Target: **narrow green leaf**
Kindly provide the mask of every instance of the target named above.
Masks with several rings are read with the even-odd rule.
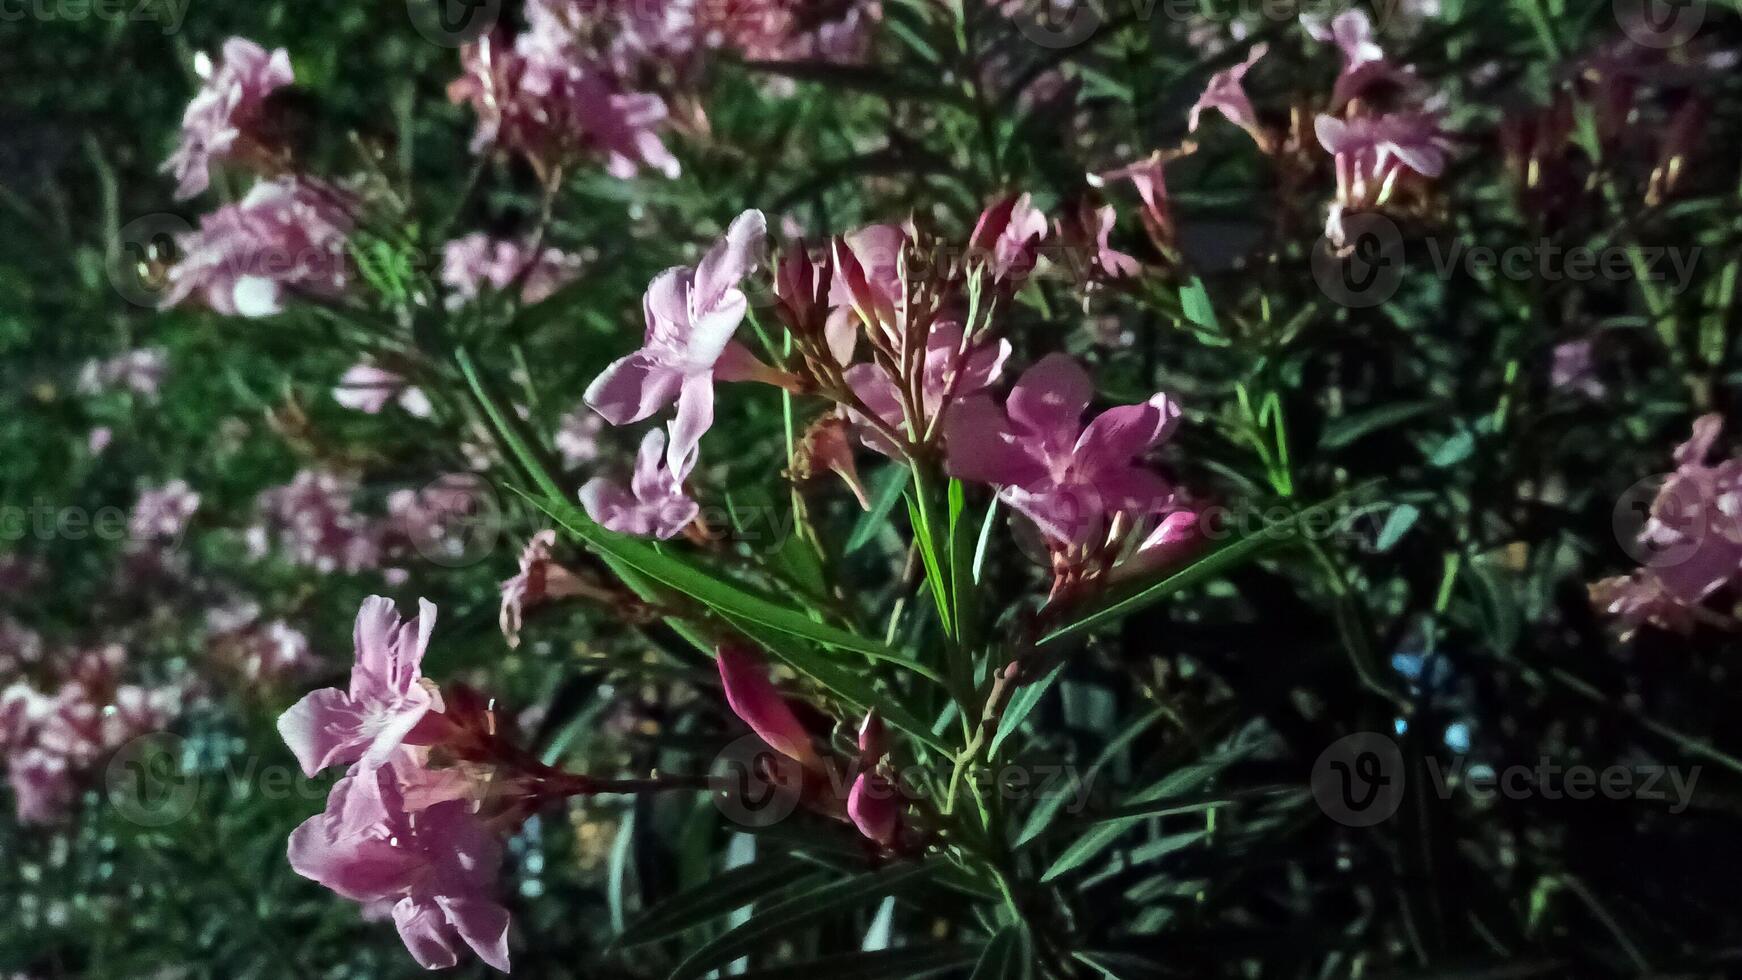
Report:
[[[767,941],[790,933],[801,926],[844,910],[851,909],[894,892],[930,873],[931,865],[898,865],[806,890],[755,910],[748,920],[697,948],[678,965],[671,975],[671,980],[691,980],[740,957]]]
[[[1032,980],[1034,956],[1031,939],[1026,928],[1020,923],[1013,923],[1003,927],[984,948],[969,980]]]
[[[1432,401],[1415,401],[1389,404],[1367,411],[1340,417],[1326,424],[1319,440],[1320,449],[1333,450],[1343,448],[1372,433],[1400,424],[1417,416],[1434,411],[1438,406]]]
[[[624,809],[622,818],[618,825],[616,838],[609,858],[607,888],[607,897],[613,930],[621,932],[624,928],[629,876],[632,872],[633,842],[635,831],[635,811],[632,806]]]
[[[1168,709],[1158,707],[1151,710],[1129,724],[1118,734],[1108,741],[1094,761],[1076,782],[1076,786],[1093,786],[1101,771],[1134,741],[1157,722],[1169,714]],[[1068,792],[1065,788],[1043,795],[1033,809],[1017,839],[1016,846],[1020,848],[1044,833],[1067,801],[1074,799],[1075,785]]]
[[[910,519],[914,534],[914,542],[921,557],[927,583],[945,634],[953,638],[955,621],[949,589],[949,582],[939,553],[937,527],[933,520],[928,489],[915,469],[915,478],[909,489],[907,500]]]
[[[851,554],[870,542],[887,523],[890,514],[901,499],[910,477],[909,469],[902,466],[887,466],[872,480],[871,508],[859,517],[844,548],[844,553]]]
[[[1378,551],[1386,552],[1392,549],[1405,534],[1415,525],[1421,514],[1419,507],[1404,502],[1391,510],[1377,538],[1375,546]]]
[[[996,758],[1001,744],[1017,729],[1059,678],[1065,665],[1061,662],[1041,680],[1019,688],[1010,699],[999,722],[989,746],[990,757]]]
[[[619,935],[616,944],[624,948],[665,939],[711,921],[799,881],[801,870],[809,866],[785,854],[758,858],[751,863],[719,873],[699,886],[674,894],[651,907]]]
[[[974,949],[958,944],[926,944],[887,950],[850,953],[825,957],[804,963],[751,971],[736,975],[738,980],[917,980],[960,968],[974,961]]]
[[[1219,334],[1219,325],[1215,311],[1202,280],[1194,275],[1187,284],[1180,289],[1180,299],[1182,311],[1186,318],[1196,325],[1203,328],[1213,334]]]
[[[1228,766],[1249,754],[1250,747],[1230,750],[1192,764],[1180,767],[1147,788],[1131,796],[1125,806],[1139,805],[1179,795],[1210,780]],[[1065,850],[1042,876],[1042,882],[1049,882],[1092,861],[1115,842],[1122,833],[1144,818],[1140,816],[1129,816],[1096,823]]]

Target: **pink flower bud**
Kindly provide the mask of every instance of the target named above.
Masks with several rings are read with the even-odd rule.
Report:
[[[723,644],[717,651],[718,667],[728,703],[734,713],[775,750],[810,769],[819,771],[823,768],[821,760],[812,747],[810,737],[771,681],[760,659],[747,648]]]
[[[879,715],[873,709],[866,714],[858,733],[858,744],[862,765],[871,766],[887,754],[887,737],[885,727]]]
[[[899,806],[894,787],[887,780],[873,772],[864,772],[856,778],[850,791],[847,807],[849,816],[856,827],[864,836],[888,847],[895,840],[899,818]]]

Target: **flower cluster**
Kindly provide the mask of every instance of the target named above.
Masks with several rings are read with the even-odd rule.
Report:
[[[1658,489],[1636,543],[1644,555],[1644,567],[1626,576],[1608,578],[1590,586],[1592,601],[1630,632],[1645,624],[1686,634],[1701,622],[1732,626],[1734,621],[1708,607],[1708,600],[1742,582],[1742,458],[1732,458],[1711,466],[1708,462],[1724,427],[1721,415],[1711,414],[1696,420],[1691,438],[1675,450],[1676,469]]]
[[[343,294],[353,276],[346,240],[354,224],[358,201],[348,192],[312,177],[286,176],[257,183],[238,203],[225,205],[203,218],[198,229],[177,238],[182,257],[168,272],[168,287],[160,303],[167,309],[196,296],[214,312],[232,316],[263,317],[281,313],[292,296],[329,301]]]
[[[456,308],[479,297],[485,288],[501,292],[518,286],[520,301],[526,305],[539,303],[575,279],[580,274],[580,258],[551,247],[536,248],[533,244],[493,238],[479,231],[446,243],[443,250],[441,282],[450,291],[447,300],[448,308]]]
[[[268,103],[275,92],[295,82],[288,54],[283,48],[270,52],[246,38],[234,37],[224,43],[221,62],[214,66],[204,54],[195,63],[204,83],[184,113],[180,144],[162,168],[177,180],[176,198],[183,201],[206,191],[213,163],[238,162],[265,170],[283,167],[287,151],[273,135]]]
[[[162,729],[179,712],[184,696],[181,688],[120,682],[128,657],[123,646],[112,644],[99,649],[69,654],[51,654],[36,666],[53,680],[43,689],[19,679],[0,691],[0,758],[4,759],[20,823],[47,824],[63,820],[88,777],[111,753],[136,737]]]
[[[125,352],[114,357],[87,362],[80,371],[76,388],[83,395],[98,395],[110,392],[127,392],[149,402],[156,400],[167,372],[167,352],[158,348],[143,348]]]
[[[1375,40],[1371,21],[1362,11],[1352,9],[1335,16],[1329,23],[1307,22],[1308,31],[1318,40],[1336,45],[1343,63],[1333,89],[1328,111],[1317,116],[1314,128],[1323,149],[1333,156],[1338,190],[1327,217],[1326,237],[1339,248],[1346,247],[1345,223],[1349,215],[1385,208],[1399,192],[1400,186],[1413,180],[1437,178],[1444,171],[1449,146],[1437,112],[1425,105],[1417,94],[1418,81],[1412,73],[1391,64]]]

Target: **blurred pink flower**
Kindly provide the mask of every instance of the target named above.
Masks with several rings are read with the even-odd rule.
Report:
[[[1146,402],[1109,409],[1085,427],[1080,420],[1095,392],[1088,375],[1067,355],[1054,353],[1028,369],[1017,382],[1002,410],[986,395],[968,399],[957,405],[946,421],[949,472],[958,478],[997,485],[1002,499],[1034,521],[1050,541],[1067,548],[1086,543],[1096,534],[1104,534],[1116,514],[1134,521],[1171,507],[1173,491],[1159,476],[1134,464],[1134,459],[1165,440],[1178,420],[1179,410],[1166,395],[1158,393]]]
[[[353,479],[326,471],[302,470],[288,484],[263,491],[258,500],[263,522],[249,532],[249,548],[254,557],[265,557],[274,539],[293,562],[324,573],[341,572],[352,574],[378,566],[382,557],[382,535],[375,522],[355,510],[351,499],[357,488]]]
[[[605,424],[602,416],[583,406],[562,416],[553,440],[558,453],[562,456],[565,466],[572,468],[596,460],[600,454],[599,439]]]
[[[713,421],[714,381],[717,373],[723,380],[742,380],[767,371],[744,346],[731,339],[747,310],[748,301],[739,284],[761,261],[767,224],[761,211],[749,210],[741,214],[694,268],[678,267],[666,270],[651,282],[644,299],[646,334],[643,348],[609,365],[588,387],[584,400],[613,425],[640,421],[675,400],[678,414],[672,426],[671,453],[674,462],[688,458]],[[686,474],[693,459],[682,466]]]
[[[11,756],[8,760],[8,781],[15,798],[15,817],[21,825],[44,825],[56,823],[65,817],[75,801],[77,790],[73,773],[67,759],[57,754],[38,748],[31,748]]]
[[[485,286],[497,291],[505,290],[519,281],[521,302],[528,305],[539,303],[576,278],[580,268],[580,259],[555,248],[541,248],[535,259],[527,245],[508,240],[493,239],[480,231],[449,242],[444,247],[440,281],[451,290],[446,302],[451,309],[477,298]]]
[[[611,176],[627,179],[645,165],[675,178],[680,164],[663,145],[656,131],[667,118],[667,106],[657,94],[623,90],[604,66],[578,58],[550,53],[546,39],[537,38],[511,48],[493,34],[462,49],[462,76],[448,86],[450,100],[470,103],[478,117],[478,128],[471,145],[475,153],[495,148],[523,155],[546,179],[555,168],[586,155],[601,155]]]
[[[993,281],[1025,277],[1035,265],[1037,244],[1045,239],[1050,229],[1045,215],[1033,206],[1030,194],[1024,193],[997,202],[983,211],[970,237],[970,248],[988,255]]]
[[[823,761],[811,744],[811,738],[768,676],[766,666],[758,655],[744,647],[728,644],[717,647],[717,665],[728,704],[734,713],[774,750],[815,772],[823,771]]]
[[[354,635],[356,658],[348,691],[330,687],[310,693],[279,717],[277,728],[308,777],[333,764],[359,762],[364,770],[381,767],[431,710],[442,711],[440,694],[422,679],[419,670],[436,618],[436,606],[420,598],[418,618],[406,623],[399,618],[391,599],[374,595],[363,602],[356,621]]]
[[[1219,110],[1231,123],[1247,131],[1262,148],[1267,145],[1268,138],[1258,123],[1256,113],[1243,87],[1243,80],[1248,71],[1268,52],[1268,45],[1260,42],[1251,48],[1245,61],[1215,74],[1210,79],[1205,90],[1189,112],[1188,131],[1195,132],[1199,126],[1202,112],[1207,109]]]
[[[81,370],[77,385],[78,391],[85,395],[98,395],[116,391],[125,391],[139,396],[147,401],[155,401],[167,371],[168,354],[160,348],[143,348],[125,352],[112,358],[87,362]]]
[[[414,959],[428,970],[455,966],[461,942],[488,964],[503,973],[509,970],[507,935],[510,914],[495,897],[502,845],[462,800],[439,802],[410,813],[396,780],[395,766],[356,767],[331,790],[325,811],[307,820],[290,835],[287,857],[293,870],[347,898],[377,909],[388,907],[401,938]]]
[[[203,84],[184,114],[178,147],[161,169],[177,179],[176,200],[187,200],[208,188],[212,162],[234,159],[256,151],[250,145],[258,136],[266,101],[270,93],[295,81],[287,50],[278,49],[270,53],[256,43],[237,36],[224,42],[220,63],[214,67],[201,56]]]
[[[609,601],[614,597],[553,560],[551,550],[556,545],[556,531],[547,529],[535,534],[527,543],[520,556],[518,574],[502,583],[499,626],[510,648],[517,648],[525,611],[549,600],[588,595]]]
[[[367,414],[379,414],[389,402],[395,402],[410,415],[419,418],[427,418],[433,410],[428,398],[420,388],[409,384],[400,375],[361,361],[347,370],[333,391],[333,397],[342,407]]]
[[[1411,75],[1387,62],[1383,50],[1374,38],[1373,25],[1364,11],[1352,8],[1341,13],[1328,21],[1303,14],[1302,22],[1310,36],[1319,41],[1337,45],[1342,59],[1342,66],[1333,88],[1331,110],[1339,110],[1351,100],[1360,96],[1368,87],[1382,82],[1401,83],[1411,80]]]
[[[199,231],[179,237],[182,259],[168,271],[169,287],[159,306],[170,308],[197,294],[210,309],[221,314],[260,317],[281,313],[287,300],[298,295],[327,300],[343,294],[352,276],[345,238],[353,226],[356,201],[353,195],[309,178],[287,177],[257,183],[239,203],[225,205],[202,219]]]
[[[1578,393],[1593,399],[1603,399],[1607,394],[1607,388],[1597,373],[1595,360],[1595,342],[1588,338],[1563,342],[1555,346],[1552,353],[1551,384],[1556,389]]]
[[[646,432],[628,485],[607,477],[594,477],[580,489],[579,498],[589,518],[610,530],[627,534],[668,539],[682,532],[698,516],[699,504],[684,493],[682,485],[694,466],[697,454],[693,451],[681,456],[667,452],[666,432],[656,428]]]
[[[131,512],[129,520],[129,534],[136,541],[168,540],[173,541],[180,538],[201,502],[201,495],[193,490],[185,480],[175,479],[161,486],[142,491]]]
[[[1591,588],[1591,597],[1600,609],[1632,629],[1646,623],[1686,633],[1701,616],[1700,606],[1716,592],[1742,580],[1742,458],[1734,458],[1710,466],[1707,462],[1723,429],[1723,416],[1713,412],[1695,421],[1691,438],[1675,450],[1676,471],[1659,488],[1637,540],[1649,555],[1644,567],[1629,575],[1597,582]]]

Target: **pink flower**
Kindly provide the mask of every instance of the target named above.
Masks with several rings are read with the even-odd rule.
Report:
[[[462,49],[463,76],[449,85],[448,94],[452,102],[470,102],[480,121],[472,145],[475,153],[496,147],[525,156],[543,176],[567,161],[589,154],[605,157],[607,172],[626,180],[646,165],[674,178],[679,172],[679,163],[662,144],[655,130],[667,119],[666,103],[655,94],[622,90],[604,66],[564,54],[551,56],[542,37],[510,49],[495,36],[488,36]]]
[[[588,517],[606,528],[620,533],[668,539],[682,532],[697,516],[700,506],[683,492],[682,486],[697,458],[694,450],[684,455],[677,455],[674,440],[671,453],[666,453],[666,434],[655,428],[646,433],[628,486],[606,477],[595,477],[581,488],[579,496]]]
[[[501,856],[501,843],[485,828],[464,800],[440,802],[410,813],[394,772],[403,760],[395,759],[393,767],[355,768],[331,790],[325,812],[308,819],[291,834],[287,851],[292,870],[347,898],[377,908],[388,907],[401,938],[414,959],[427,970],[455,966],[461,942],[496,970],[508,972],[508,910],[494,897]]]
[[[1607,388],[1597,373],[1594,341],[1588,338],[1563,342],[1555,346],[1552,353],[1551,384],[1556,389],[1578,393],[1592,399],[1600,399],[1606,396]]]
[[[599,437],[603,429],[604,421],[602,417],[588,408],[582,407],[562,415],[553,441],[566,466],[571,468],[596,460],[600,454]]]
[[[15,797],[16,818],[21,825],[45,825],[56,823],[65,817],[75,801],[77,790],[72,770],[66,757],[38,748],[30,748],[8,758],[8,781]]]
[[[510,647],[517,647],[525,610],[549,600],[588,595],[607,600],[612,598],[609,594],[585,581],[565,567],[553,560],[551,550],[556,542],[556,532],[548,529],[536,533],[527,543],[520,557],[518,574],[502,583],[499,626]]]
[[[1338,110],[1370,86],[1382,82],[1402,83],[1411,80],[1411,75],[1387,63],[1383,50],[1374,39],[1373,26],[1366,14],[1358,9],[1348,9],[1328,22],[1303,15],[1302,22],[1311,37],[1322,42],[1335,44],[1341,53],[1342,67],[1333,89],[1331,109]]]
[[[855,315],[870,329],[875,329],[885,335],[894,349],[900,350],[902,336],[896,318],[905,298],[905,287],[900,274],[901,258],[909,240],[906,232],[897,225],[879,224],[865,227],[841,237],[833,245],[834,273],[830,281],[829,304],[832,310],[827,327],[829,347],[842,364],[851,359],[856,336]]]
[[[388,403],[395,402],[409,414],[418,418],[427,418],[433,410],[427,397],[420,388],[410,385],[400,375],[367,363],[358,363],[347,370],[333,392],[334,399],[345,408],[371,415],[380,413]]]
[[[1401,179],[1410,171],[1428,178],[1436,178],[1444,171],[1449,145],[1435,113],[1420,111],[1401,111],[1378,116],[1359,116],[1345,121],[1329,115],[1319,115],[1314,128],[1322,147],[1333,155],[1338,182],[1337,195],[1327,217],[1327,238],[1340,247],[1345,243],[1344,215],[1384,207]]]
[[[1045,215],[1032,205],[1031,195],[1025,193],[1017,197],[1007,198],[994,204],[983,212],[970,238],[970,247],[988,254],[993,281],[1025,276],[1033,268],[1036,258],[1036,245],[1048,235],[1049,228]]]
[[[676,400],[678,414],[672,426],[672,460],[688,458],[713,421],[713,384],[717,372],[726,380],[740,380],[755,374],[760,365],[747,349],[733,341],[733,334],[745,315],[749,303],[739,284],[760,261],[767,227],[761,211],[749,210],[740,215],[695,267],[670,268],[652,281],[643,300],[647,329],[643,348],[609,365],[587,389],[584,400],[614,426],[639,421]]]
[[[208,188],[210,165],[216,161],[231,160],[262,149],[254,146],[269,94],[295,81],[288,54],[283,48],[270,52],[245,38],[231,37],[223,46],[221,63],[214,69],[201,57],[203,84],[184,114],[179,145],[162,169],[177,179],[176,200],[187,200]]]
[[[726,698],[732,711],[775,751],[816,772],[823,772],[823,761],[812,746],[810,736],[769,678],[762,660],[747,648],[728,644],[717,648],[717,664]]]
[[[1251,48],[1245,61],[1215,74],[1210,79],[1205,90],[1189,112],[1188,131],[1195,132],[1200,124],[1202,112],[1206,109],[1214,109],[1221,112],[1229,121],[1247,131],[1263,148],[1269,140],[1259,125],[1255,111],[1243,88],[1243,78],[1257,61],[1267,53],[1268,45],[1259,42]]]
[[[263,523],[249,532],[250,551],[257,557],[265,557],[272,536],[293,562],[324,573],[341,572],[351,574],[378,566],[382,558],[381,533],[372,521],[355,510],[351,499],[357,488],[353,479],[325,471],[303,470],[288,484],[261,492],[259,502]]]
[[[1714,466],[1706,464],[1723,427],[1723,417],[1713,412],[1695,421],[1691,438],[1675,450],[1676,470],[1659,489],[1637,542],[1648,550],[1647,566],[1626,577],[1604,580],[1591,587],[1592,600],[1605,612],[1633,628],[1645,622],[1686,633],[1700,617],[1700,607],[1710,596],[1742,579],[1742,459],[1729,459]]]
[[[157,488],[148,488],[141,493],[129,517],[129,533],[135,540],[177,539],[181,536],[193,514],[198,510],[202,497],[183,480],[177,479]]]
[[[920,425],[946,411],[946,404],[983,390],[997,380],[1012,349],[1008,341],[1001,338],[989,343],[984,337],[969,344],[963,353],[961,328],[952,322],[936,323],[928,337],[922,388],[924,418],[913,422]],[[914,431],[905,416],[899,388],[882,367],[864,362],[848,368],[843,375],[854,394],[883,423],[917,441],[925,434]],[[901,447],[871,425],[858,412],[849,410],[848,417],[854,422],[862,442],[875,451],[898,459],[902,454]]]
[[[529,305],[541,302],[579,275],[580,259],[555,248],[542,248],[535,257],[527,245],[508,240],[492,239],[480,231],[452,241],[444,245],[441,281],[449,288],[448,307],[456,308],[478,297],[485,286],[501,292],[519,280],[521,303]]]
[[[948,471],[960,478],[1000,486],[1000,497],[1033,520],[1051,542],[1069,549],[1105,532],[1113,515],[1122,515],[1133,522],[1171,507],[1172,490],[1162,479],[1132,461],[1168,437],[1180,413],[1168,396],[1158,393],[1146,402],[1107,410],[1085,428],[1080,420],[1094,393],[1088,374],[1065,354],[1051,354],[1027,370],[1016,383],[1003,410],[985,396],[964,400],[947,418]]]
[[[287,297],[297,294],[330,300],[346,290],[351,275],[346,243],[356,205],[353,195],[309,179],[287,177],[256,184],[238,204],[226,205],[202,219],[199,230],[179,238],[183,257],[168,273],[169,287],[160,305],[168,309],[197,294],[215,313],[259,318],[282,312]]]
[[[897,835],[900,811],[895,789],[886,778],[874,772],[868,771],[858,775],[852,784],[847,803],[847,811],[850,819],[863,836],[885,846],[893,844]]]
[[[129,351],[106,360],[94,360],[85,364],[80,373],[77,386],[81,394],[98,395],[114,391],[127,391],[149,401],[155,401],[167,371],[168,356],[164,350],[156,348],[144,348]]]
[[[365,770],[384,765],[392,751],[408,738],[430,710],[442,711],[440,695],[420,677],[419,667],[435,623],[436,606],[420,598],[418,618],[403,623],[390,599],[374,595],[364,601],[356,621],[354,636],[356,658],[348,691],[330,687],[309,694],[278,718],[278,731],[309,777],[329,766],[359,761]]]

